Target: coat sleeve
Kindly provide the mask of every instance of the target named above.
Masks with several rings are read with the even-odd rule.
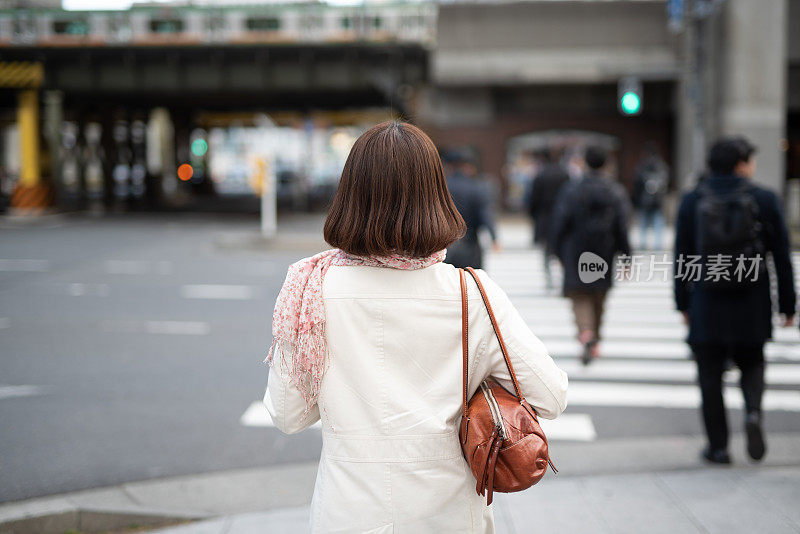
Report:
[[[282,363],[279,359],[285,356],[276,350],[275,360],[270,368],[267,388],[263,400],[275,426],[284,433],[291,434],[297,433],[311,426],[320,420],[319,406],[315,403],[304,417],[303,415],[307,404],[298,390],[282,378],[281,374],[276,371],[276,367]]]
[[[541,173],[531,181],[528,193],[528,213],[533,219],[537,216],[541,209],[541,186],[542,180],[540,180]]]
[[[614,232],[615,232],[616,252],[626,255],[631,255],[631,249],[629,241],[628,232],[632,210],[631,204],[624,188],[620,184],[615,188],[616,198],[616,222]]]
[[[680,271],[680,261],[686,261],[687,257],[695,254],[694,245],[694,227],[693,217],[694,203],[688,192],[682,199],[679,207],[676,224],[673,271],[674,289],[674,294],[677,310],[684,312],[689,310],[690,294],[690,282]]]
[[[507,348],[522,394],[541,417],[552,420],[557,417],[566,409],[568,381],[567,374],[558,367],[547,351],[543,343],[531,331],[503,290],[488,277],[482,270],[477,270],[485,289]],[[490,376],[508,390],[513,392],[513,384],[487,313],[481,313],[481,343],[486,346],[483,356],[486,360]]]
[[[767,248],[772,253],[777,281],[778,307],[778,312],[787,315],[793,315],[795,310],[796,296],[792,263],[791,259],[788,232],[779,202],[776,195],[770,191],[765,191],[767,208],[764,214],[768,228],[767,234],[768,238]]]

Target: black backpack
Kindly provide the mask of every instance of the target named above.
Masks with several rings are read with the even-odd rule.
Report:
[[[577,233],[580,252],[592,252],[608,261],[612,260],[615,250],[615,225],[617,214],[613,194],[609,187],[598,178],[592,178],[582,185],[579,195],[580,210],[577,219]]]
[[[761,228],[758,205],[751,193],[753,187],[747,182],[730,192],[720,193],[713,191],[706,182],[697,187],[700,197],[697,204],[696,219],[696,242],[702,265],[700,282],[707,289],[724,291],[745,289],[766,273],[763,243],[760,236]],[[752,264],[757,261],[758,274],[751,273],[739,281],[735,272],[740,255],[745,257]],[[722,276],[708,276],[709,266],[720,255],[726,259],[730,259],[731,265],[726,271],[728,279]]]

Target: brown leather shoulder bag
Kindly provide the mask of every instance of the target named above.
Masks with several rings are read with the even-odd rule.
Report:
[[[548,443],[534,410],[523,397],[503,339],[486,293],[476,272],[468,266],[467,270],[476,283],[486,308],[516,393],[511,393],[494,381],[484,380],[477,391],[468,402],[468,296],[464,269],[459,269],[462,303],[463,402],[463,410],[459,434],[462,451],[477,481],[476,493],[487,496],[487,505],[492,503],[493,491],[510,492],[522,491],[537,483],[544,475],[549,465],[557,473],[549,457]]]

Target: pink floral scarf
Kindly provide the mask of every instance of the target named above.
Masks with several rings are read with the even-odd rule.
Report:
[[[335,265],[385,267],[406,270],[415,270],[427,267],[442,261],[445,256],[445,249],[425,258],[411,258],[394,254],[387,257],[358,257],[348,255],[339,249],[331,249],[294,263],[290,266],[283,286],[278,296],[273,315],[273,340],[267,357],[264,361],[274,367],[276,351],[281,351],[280,364],[276,368],[282,378],[299,390],[306,403],[305,415],[317,401],[323,376],[328,362],[325,334],[325,311],[322,291],[324,277],[329,267]]]

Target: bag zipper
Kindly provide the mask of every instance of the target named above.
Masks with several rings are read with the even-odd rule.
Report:
[[[505,440],[507,435],[500,408],[492,391],[488,385],[484,380],[480,385],[482,391],[488,403],[493,420],[501,437]]]

